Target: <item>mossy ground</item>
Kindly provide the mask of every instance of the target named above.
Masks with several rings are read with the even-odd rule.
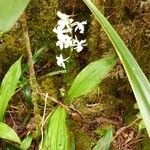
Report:
[[[78,55],[75,56],[75,61],[76,65],[72,72],[72,77],[70,81],[71,82],[78,72],[87,65],[91,61],[99,59],[109,52],[113,52],[114,51],[112,46],[106,35],[99,24],[82,1],[80,0],[73,1],[65,0],[39,0],[35,1],[31,1],[30,4],[26,10],[31,45],[33,52],[44,46],[46,47],[39,62],[35,64],[35,69],[40,88],[52,95],[56,98],[60,98],[61,94],[61,90],[65,87],[66,82],[63,75],[57,75],[54,77],[48,77],[40,80],[40,77],[45,74],[59,69],[55,62],[55,57],[58,52],[58,49],[55,44],[56,40],[56,36],[52,31],[57,22],[57,18],[56,14],[57,10],[61,10],[66,13],[75,15],[75,19],[80,20],[87,20],[88,22],[85,34],[82,38],[87,38],[88,42],[88,47]],[[73,120],[72,127],[75,132],[75,138],[77,146],[77,150],[90,150],[95,143],[100,137],[99,133],[102,133],[101,129],[105,129],[108,125],[112,125],[114,127],[114,131],[117,131],[123,127],[132,123],[136,117],[137,111],[133,107],[136,102],[124,71],[120,62],[118,63],[109,75],[97,89],[89,94],[82,97],[73,104],[84,117],[85,118],[79,117],[80,121],[72,119]],[[150,29],[150,8],[149,3],[143,5],[142,0],[93,0],[94,2],[108,19],[118,32],[137,60],[145,74],[150,79]],[[23,35],[20,21],[18,21],[11,31],[5,34],[0,37],[0,78],[1,80],[11,64],[23,54],[23,62],[27,63],[27,57]],[[27,132],[33,130],[32,122],[33,118],[32,111],[32,106],[30,106],[21,92],[18,92],[10,104],[6,117],[6,122],[11,126],[16,125],[16,130],[20,137],[24,137]],[[125,130],[124,129],[114,141],[113,149],[124,150],[130,149],[135,150],[149,150],[150,144],[148,140],[145,140],[147,135],[142,133],[138,133],[137,128],[131,126]],[[30,149],[37,149],[38,140],[35,140]],[[43,110],[44,102],[39,102],[41,111]],[[56,105],[50,102],[49,111]],[[119,143],[120,149],[115,145]],[[129,140],[128,136],[132,136],[133,137]],[[18,112],[19,114],[19,120],[18,117]]]

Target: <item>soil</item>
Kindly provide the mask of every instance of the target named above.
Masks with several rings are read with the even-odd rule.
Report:
[[[74,133],[75,144],[77,150],[90,150],[94,147],[96,143],[104,134],[108,128],[112,127],[114,129],[111,150],[149,150],[150,142],[145,129],[139,130],[139,121],[136,116],[139,110],[134,108],[136,101],[126,75],[120,62],[119,61],[103,82],[93,91],[85,96],[83,96],[78,99],[71,105],[74,109],[68,114],[69,126],[70,130]],[[47,73],[61,69],[56,66],[55,61],[56,50],[58,50],[55,44],[56,40],[56,37],[52,30],[58,19],[56,15],[57,10],[74,15],[76,20],[87,20],[88,22],[84,36],[81,38],[86,38],[88,42],[88,47],[82,52],[75,56],[74,65],[75,66],[71,73],[71,77],[67,83],[70,84],[79,71],[83,69],[89,63],[102,57],[108,53],[114,51],[113,47],[101,27],[82,0],[51,0],[39,0],[35,1],[32,1],[26,10],[31,46],[34,51],[44,46],[46,47],[39,60],[34,66],[38,83],[43,92],[51,94],[62,102],[60,89],[65,89],[66,80],[63,74],[52,76],[45,76]],[[139,0],[93,0],[93,1],[103,13],[118,32],[134,56],[149,80],[150,78],[150,12],[150,4],[149,0],[145,1]],[[5,117],[5,122],[15,130],[21,139],[24,139],[29,132],[33,133],[35,129],[33,106],[29,97],[23,92],[30,92],[30,87],[27,87],[23,90],[18,90],[11,100]],[[20,21],[18,21],[18,28],[15,27],[9,32],[0,38],[0,75],[1,81],[9,66],[21,55],[23,55],[23,62],[27,64],[27,57],[24,44],[22,42],[22,30]],[[40,142],[41,137],[37,136],[33,141],[29,150],[38,150],[38,145]],[[0,149],[4,149],[15,144],[14,143],[0,140]],[[50,101],[47,107],[46,115],[54,109],[57,104]],[[41,114],[42,114],[44,107],[44,102],[40,99],[38,104]],[[28,77],[28,73],[24,76]]]

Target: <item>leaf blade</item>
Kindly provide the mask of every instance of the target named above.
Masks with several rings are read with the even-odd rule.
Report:
[[[89,92],[95,88],[106,76],[107,74],[113,67],[115,65],[117,61],[116,55],[111,55],[97,61],[91,63],[82,70],[77,76],[71,86],[71,87],[68,92],[68,96],[67,99],[71,101],[75,98],[76,98]]]
[[[93,149],[94,150],[109,150],[110,148],[111,143],[113,138],[112,128],[109,128],[104,136],[98,141],[96,145]]]
[[[107,20],[102,14],[90,0],[83,0],[95,16],[108,36],[112,43],[123,65],[127,75],[132,88],[139,107],[145,124],[149,136],[150,138],[150,125],[149,127],[150,121],[150,103],[149,99],[150,95],[150,84],[148,80],[142,71],[138,64],[129,50],[118,34]]]
[[[4,78],[1,84],[0,93],[0,121],[2,121],[7,107],[9,101],[12,96],[15,92],[15,90],[17,86],[17,84],[21,75],[21,58],[15,62],[10,68],[4,77]]]
[[[4,123],[0,122],[0,138],[6,139],[20,144],[21,142],[20,138],[18,136],[15,132],[14,130]]]
[[[69,146],[70,147],[71,146],[69,142],[70,141],[68,133],[68,130],[66,124],[66,113],[65,109],[59,106],[59,107],[56,108],[52,113],[49,119],[48,124],[44,138],[44,140],[42,146],[42,150],[70,150]]]
[[[23,12],[29,2],[29,0],[3,0],[5,1],[1,0],[0,3],[0,30],[3,30],[1,31],[6,32],[11,29],[11,28],[16,22]]]

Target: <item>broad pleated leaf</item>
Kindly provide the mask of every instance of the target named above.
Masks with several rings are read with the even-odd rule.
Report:
[[[7,108],[8,103],[10,99],[13,95],[15,92],[15,90],[17,86],[17,84],[19,80],[21,73],[21,59],[20,59],[16,61],[10,68],[4,77],[4,78],[1,84],[0,91],[0,121],[2,121],[4,117],[5,112]]]
[[[85,94],[89,92],[95,88],[106,76],[108,73],[116,63],[117,62],[117,58],[116,55],[110,55],[97,61],[91,63],[82,70],[77,76],[71,86],[70,91],[69,89],[67,100],[72,101],[73,99]]]
[[[109,150],[110,148],[111,143],[113,138],[112,129],[111,127],[110,129],[108,129],[105,135],[98,141],[96,145],[93,149],[94,150]]]
[[[0,123],[0,138],[6,139],[17,143],[21,143],[20,139],[13,129],[11,128],[7,125],[1,122]]]
[[[111,41],[120,59],[123,65],[127,75],[132,88],[138,104],[139,108],[145,124],[149,136],[150,138],[150,84],[148,80],[142,71],[138,64],[129,50],[125,44],[114,29],[107,20],[102,14],[95,6],[90,0],[83,0],[87,5],[100,23]]]
[[[15,24],[17,20],[21,15],[29,2],[29,0],[0,0],[0,30],[4,32],[6,32],[11,29],[11,27]]]
[[[66,124],[66,113],[65,109],[59,106],[59,107],[56,108],[49,118],[48,123],[46,130],[46,131],[43,143],[42,150],[71,150],[70,147],[68,132]]]

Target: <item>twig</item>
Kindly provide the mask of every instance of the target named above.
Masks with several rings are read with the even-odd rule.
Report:
[[[79,114],[80,114],[81,117],[85,120],[86,120],[84,116],[80,111],[73,107],[75,106],[71,105],[72,106],[68,107],[75,111]]]
[[[132,123],[127,126],[122,127],[122,128],[117,131],[115,136],[113,137],[112,141],[114,141],[118,136],[119,135],[125,130],[130,127],[137,122],[140,118],[136,118],[138,119],[135,119]]]
[[[63,107],[68,111],[70,112],[70,108],[69,110],[68,106],[65,105],[53,97],[51,96],[47,96],[47,98],[58,104]],[[45,94],[43,93],[38,93],[40,92],[36,93],[41,96],[44,96],[45,98]]]
[[[77,113],[80,114],[82,118],[85,120],[85,118],[84,115],[80,111],[75,108],[74,108],[74,106],[72,105],[71,106],[68,106],[59,101],[53,97],[54,97],[50,96],[47,95],[47,98],[49,98],[51,100],[56,103],[58,104],[67,110],[68,112],[71,112],[71,110],[76,111]],[[39,94],[40,96],[45,96],[45,94],[44,93],[36,93]],[[47,94],[47,93],[46,93]],[[42,99],[43,99],[43,98]]]
[[[44,133],[43,135],[43,130],[45,122],[44,119],[45,121],[46,108],[47,101],[48,97],[48,93],[46,93],[45,97],[45,101],[43,115],[42,119],[41,132],[41,144],[39,149],[41,149],[41,147],[43,144],[43,137]]]

